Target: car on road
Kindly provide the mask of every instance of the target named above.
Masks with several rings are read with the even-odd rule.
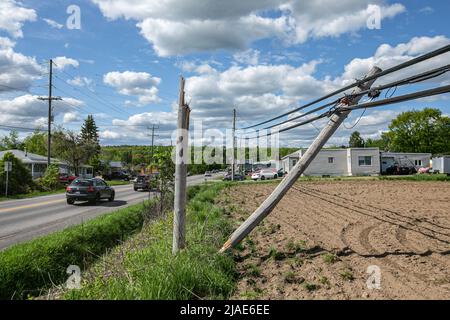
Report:
[[[110,174],[103,175],[103,177],[104,179],[109,181],[114,180],[119,180],[128,181],[131,179],[131,175],[124,171],[116,171],[118,172],[113,172]]]
[[[274,170],[265,169],[267,170],[261,170],[252,174],[251,179],[255,181],[258,180],[278,179],[278,173],[273,171]]]
[[[144,190],[149,190],[150,188],[150,176],[148,175],[139,175],[133,183],[133,185],[134,191],[138,191],[139,189]]]
[[[243,175],[239,174],[235,174],[234,176],[234,180],[237,181],[241,181],[245,180],[245,177]],[[224,175],[223,181],[232,181],[232,177],[231,173]]]
[[[204,175],[204,177],[211,177],[212,175],[210,171],[206,171]]]
[[[107,184],[104,180],[96,178],[90,179],[81,179],[77,178],[66,189],[66,195],[67,203],[71,205],[75,203],[75,201],[87,201],[93,204],[95,204],[103,199],[107,199],[111,202],[114,201],[115,195],[115,190]]]

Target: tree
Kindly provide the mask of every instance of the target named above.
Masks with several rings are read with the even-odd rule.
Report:
[[[88,115],[84,122],[81,129],[80,136],[80,142],[84,145],[86,153],[87,163],[94,164],[98,162],[98,158],[101,152],[101,149],[99,137],[98,128],[92,115]]]
[[[30,170],[17,158],[11,153],[7,151],[4,155],[3,159],[0,159],[0,168],[3,170],[0,170],[0,194],[3,195],[5,194],[6,182],[6,173],[3,169],[5,160],[6,161],[12,162],[12,171],[8,175],[8,195],[24,194],[30,192],[34,186]]]
[[[386,138],[389,142],[389,147],[390,151],[401,152],[413,152],[422,153],[443,154],[450,153],[450,117],[442,116],[442,112],[438,109],[430,108],[426,108],[420,111],[410,111],[400,114],[397,118],[393,120],[389,126],[389,132],[386,133]]]
[[[356,131],[351,134],[349,142],[349,147],[352,148],[361,148],[365,146],[365,142],[358,131]]]
[[[40,155],[46,155],[47,153],[47,134],[39,131],[40,130],[36,130],[33,134],[25,138],[24,143],[23,141],[24,147],[25,149],[26,147],[27,152],[34,153]]]
[[[59,159],[67,162],[75,171],[75,175],[78,176],[79,174],[79,167],[87,162],[89,156],[89,152],[87,149],[80,136],[70,131],[58,130],[52,135],[53,139],[52,145],[53,149],[53,154]]]
[[[2,139],[0,143],[3,147],[5,149],[9,150],[16,149],[23,150],[23,142],[20,141],[18,133],[16,130],[12,130],[11,132],[10,130],[9,136],[4,136]]]

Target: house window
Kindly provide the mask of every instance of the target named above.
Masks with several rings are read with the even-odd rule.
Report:
[[[328,162],[329,164],[333,164],[334,162],[334,157],[328,157]]]
[[[415,166],[422,166],[422,160],[415,160]]]
[[[358,158],[359,162],[359,166],[371,166],[372,164],[372,156],[359,156]]]

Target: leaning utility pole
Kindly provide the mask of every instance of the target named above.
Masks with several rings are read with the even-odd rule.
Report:
[[[272,193],[248,219],[235,231],[223,246],[219,252],[223,252],[230,248],[235,246],[251,232],[274,208],[303,173],[322,148],[351,112],[351,110],[339,110],[339,107],[343,107],[357,104],[362,97],[356,95],[361,92],[368,90],[376,80],[376,78],[358,86],[350,96],[342,99],[335,112],[331,117],[328,123],[298,162],[290,173],[283,180]],[[375,67],[369,73],[367,77],[373,76],[382,72],[381,68]]]
[[[233,109],[233,125],[232,134],[233,138],[232,149],[232,168],[231,177],[231,181],[234,181],[235,171],[235,157],[236,139],[235,135],[236,127],[236,109]]]
[[[185,247],[185,236],[186,230],[185,226],[186,214],[187,186],[187,155],[189,154],[188,149],[188,137],[190,109],[189,106],[185,104],[185,94],[184,89],[185,83],[185,79],[181,76],[180,81],[179,105],[178,112],[178,118],[177,133],[175,163],[175,179],[174,202],[173,242],[172,252],[175,254]]]
[[[50,166],[51,164],[51,126],[53,117],[52,114],[52,101],[55,100],[63,100],[59,97],[52,97],[52,90],[53,86],[52,82],[53,74],[53,61],[51,58],[49,61],[49,80],[48,97],[40,97],[37,99],[44,101],[48,100],[48,140],[47,161],[47,165]]]

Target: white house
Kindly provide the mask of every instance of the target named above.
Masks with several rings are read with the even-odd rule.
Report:
[[[333,176],[354,176],[377,175],[380,173],[380,163],[379,148],[342,148],[340,149],[322,149],[303,174],[305,176],[322,176],[326,175]],[[281,166],[288,174],[307,150],[302,149],[281,159]]]
[[[17,158],[30,170],[33,180],[43,176],[47,168],[47,157],[19,150],[7,150],[5,151],[0,151],[0,159],[4,157],[5,153],[11,153]],[[73,172],[72,168],[65,162],[51,157],[51,163],[59,166],[60,173],[68,174],[72,174]],[[93,166],[83,165],[78,168],[80,178],[93,178]]]
[[[430,167],[431,159],[432,155],[429,153],[408,153],[386,152],[380,152],[381,160],[381,172],[385,173],[387,168],[391,167],[395,164],[406,166],[423,167]]]

